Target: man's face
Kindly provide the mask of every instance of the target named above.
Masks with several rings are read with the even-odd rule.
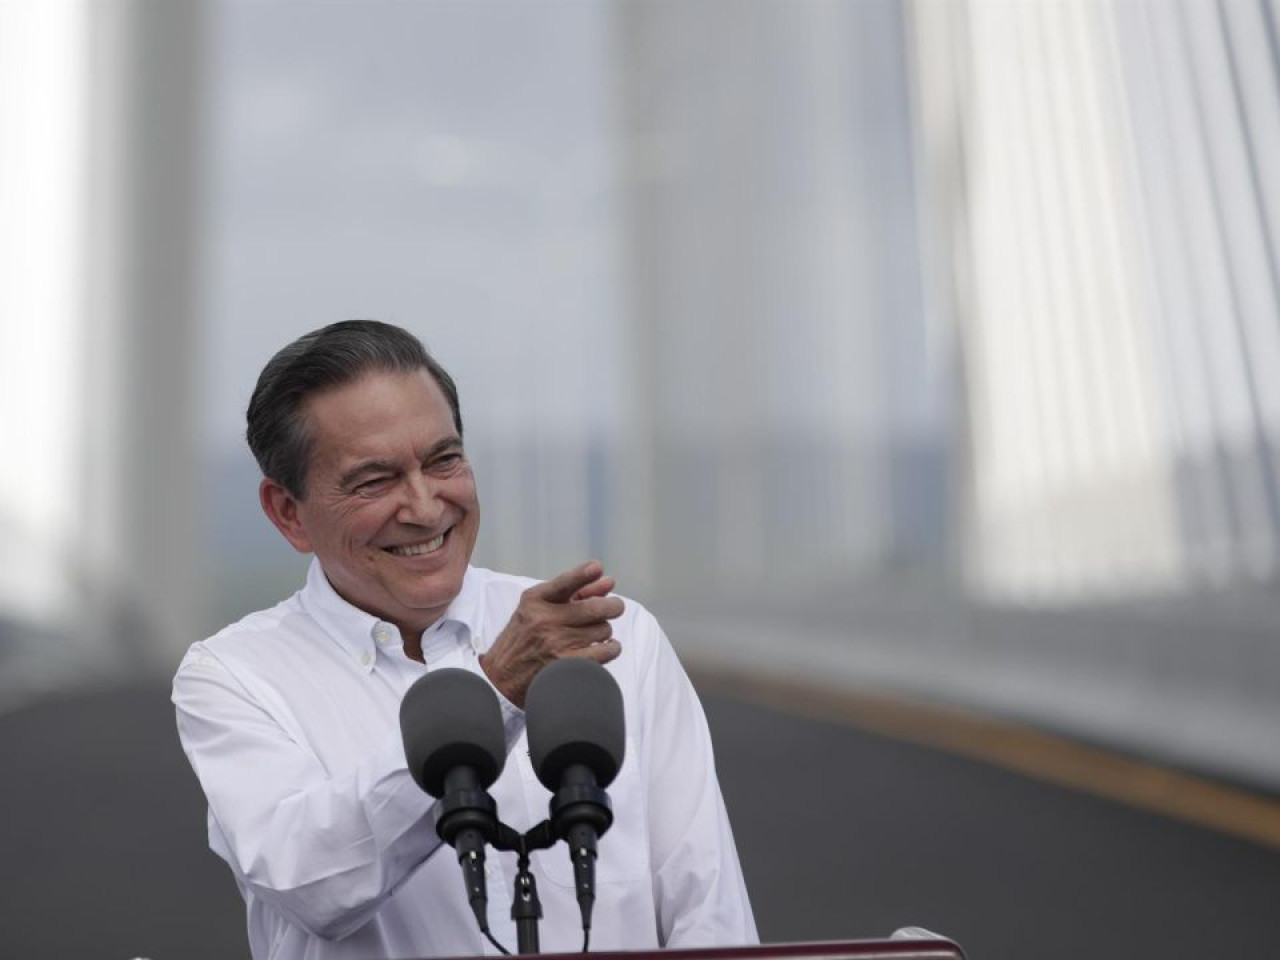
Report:
[[[350,384],[312,396],[304,406],[313,446],[304,497],[298,501],[269,480],[263,482],[263,507],[296,549],[315,552],[333,588],[353,605],[398,625],[407,640],[438,619],[458,593],[478,534],[479,508],[473,474],[464,454],[445,395],[426,369],[408,373],[373,372]]]

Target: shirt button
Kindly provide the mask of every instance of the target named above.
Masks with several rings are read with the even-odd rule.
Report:
[[[492,868],[490,864],[485,864],[484,871],[486,878],[492,878]]]
[[[361,659],[362,665],[368,666],[372,661],[372,655],[367,651],[362,654]]]
[[[374,631],[374,635],[377,642],[384,645],[390,642],[392,638],[390,630],[385,624],[378,624]]]

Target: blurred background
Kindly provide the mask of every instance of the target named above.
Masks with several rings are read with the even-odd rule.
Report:
[[[166,682],[188,644],[298,588],[305,566],[260,514],[242,417],[258,371],[275,350],[304,331],[351,316],[393,321],[419,334],[457,379],[484,511],[477,564],[544,577],[594,555],[658,615],[703,689],[762,934],[770,940],[883,936],[906,922],[942,928],[978,957],[1128,956],[1128,935],[1170,957],[1277,952],[1268,921],[1280,863],[1280,5],[1273,0],[325,0],[0,0],[0,765],[0,936],[29,956],[246,956],[238,899],[226,869],[203,849],[203,803],[174,735]],[[806,854],[775,832],[794,779],[820,782],[830,834]]]

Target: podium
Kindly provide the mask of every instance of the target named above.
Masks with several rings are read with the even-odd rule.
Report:
[[[581,960],[585,957],[601,960],[967,960],[958,944],[946,939],[890,939],[782,944],[713,948],[683,949],[679,948],[649,951],[592,951],[586,955],[580,952],[535,955],[550,960]],[[492,958],[477,957],[470,960],[492,960]]]

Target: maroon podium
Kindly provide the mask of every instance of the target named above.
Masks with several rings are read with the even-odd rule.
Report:
[[[891,939],[761,945],[737,947],[643,951],[608,951],[581,953],[539,954],[535,956],[549,960],[583,960],[584,956],[601,960],[965,960],[965,955],[957,943],[943,939]],[[481,957],[472,960],[492,960]]]

